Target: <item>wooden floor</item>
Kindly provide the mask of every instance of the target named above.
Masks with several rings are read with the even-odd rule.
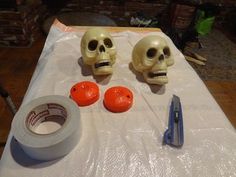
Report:
[[[210,92],[213,96],[224,112],[233,126],[236,128],[236,82],[222,81],[205,81],[205,84]]]
[[[19,107],[21,103],[27,88],[41,52],[45,41],[45,37],[41,36],[33,45],[31,48],[0,48],[0,82],[10,94],[13,100],[17,107]],[[232,82],[222,81],[218,82],[212,81],[206,81],[205,83],[209,90],[215,98],[231,122],[236,129],[236,82]],[[13,117],[11,113],[3,100],[0,96],[0,156],[1,156],[4,145],[8,135]]]
[[[28,48],[0,48],[0,83],[9,93],[14,103],[19,107],[21,103],[27,88],[41,52],[45,41],[45,38],[42,34],[32,47]],[[0,96],[0,156],[1,156],[3,148],[9,132],[13,116],[6,105],[3,98]]]

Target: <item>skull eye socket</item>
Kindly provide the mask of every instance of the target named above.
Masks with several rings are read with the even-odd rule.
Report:
[[[88,49],[91,51],[93,51],[97,48],[98,42],[97,40],[93,40],[91,41],[90,41],[88,45]]]
[[[107,48],[111,48],[113,45],[111,39],[107,38],[104,39],[104,44]]]
[[[157,49],[153,48],[152,48],[148,49],[148,51],[146,53],[147,57],[150,59],[154,58],[155,57],[157,53]]]
[[[169,57],[170,55],[170,49],[167,47],[166,46],[163,50],[163,52],[165,56],[165,57]]]

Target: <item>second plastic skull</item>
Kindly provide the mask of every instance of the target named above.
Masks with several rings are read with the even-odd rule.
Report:
[[[144,78],[147,83],[152,84],[164,85],[164,84],[168,83],[167,71],[167,67],[173,65],[174,63],[173,57],[171,51],[164,38],[161,37],[157,35],[151,35],[143,38],[139,41],[137,43],[134,47],[132,54],[132,62],[133,66],[137,71],[142,73]]]
[[[116,48],[114,44],[114,42],[112,38],[108,32],[102,28],[90,28],[83,36],[81,42],[81,50],[83,61],[86,64],[91,66],[93,71],[94,75],[103,75],[112,74],[113,70],[112,66],[115,62],[116,58]]]

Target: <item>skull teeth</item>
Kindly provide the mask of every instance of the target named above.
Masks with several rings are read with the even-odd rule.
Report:
[[[110,62],[101,62],[99,63],[95,63],[95,68],[99,68],[105,66],[110,66]]]
[[[149,72],[148,75],[151,79],[152,78],[162,76],[166,76],[168,74],[161,72],[162,73],[157,73]]]

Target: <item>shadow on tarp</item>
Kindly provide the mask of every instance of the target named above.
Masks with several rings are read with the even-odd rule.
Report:
[[[56,160],[49,161],[45,161],[37,160],[30,158],[23,150],[17,141],[13,136],[10,143],[10,151],[13,158],[19,165],[30,168],[43,168],[51,165],[57,163],[60,159],[64,158],[63,157]]]
[[[165,85],[159,85],[149,84],[147,83],[150,88],[151,92],[155,94],[162,95],[165,93]],[[133,63],[129,63],[129,68],[132,72],[133,73],[136,75],[136,79],[140,82],[145,83],[147,82],[145,81],[143,76],[142,73],[137,72],[134,68],[132,64]]]

